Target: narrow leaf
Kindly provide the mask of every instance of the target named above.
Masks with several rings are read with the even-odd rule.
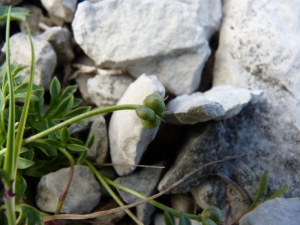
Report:
[[[165,224],[168,225],[176,225],[175,223],[175,219],[172,213],[167,209],[166,208],[164,212],[164,216]]]
[[[259,187],[256,198],[252,204],[249,208],[251,210],[255,208],[258,202],[262,196],[265,189],[267,185],[268,175],[268,170],[265,170],[261,178],[260,184]]]
[[[77,160],[77,164],[79,164],[83,163],[87,156],[87,151],[83,151],[80,155],[78,159]]]
[[[68,127],[64,127],[61,131],[60,134],[60,138],[64,146],[65,145],[68,143],[70,136],[70,134],[67,128]]]
[[[274,199],[278,197],[281,197],[288,189],[288,185],[285,185],[285,186],[275,193],[269,197],[266,201]]]
[[[22,222],[26,221],[25,225],[44,225],[43,216],[43,214],[35,208],[26,204],[19,204],[18,209],[20,213],[20,222]]]
[[[18,174],[16,180],[16,202],[19,203],[22,199],[24,194],[27,187],[27,184],[24,178]]]
[[[33,165],[34,165],[35,162],[21,157],[19,157],[18,162],[18,166],[17,164],[18,169],[24,169],[28,168]]]
[[[57,77],[55,77],[51,80],[53,81],[51,82],[49,90],[51,95],[51,99],[52,105],[54,101],[55,103],[59,97],[61,90],[61,86],[59,80],[58,81]]]
[[[71,97],[67,98],[58,105],[56,109],[53,113],[53,114],[50,115],[50,118],[54,118],[58,117],[66,112],[71,109],[73,102],[73,96],[69,96]]]
[[[74,144],[67,144],[66,147],[67,149],[78,152],[87,151],[88,149],[86,146]]]
[[[191,225],[191,223],[189,219],[185,214],[186,213],[182,213],[180,217],[179,225]]]
[[[92,144],[93,146],[95,134],[94,132],[89,138],[86,145],[88,147],[86,148],[91,148]]]

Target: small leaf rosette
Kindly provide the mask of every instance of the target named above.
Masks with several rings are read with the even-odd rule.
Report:
[[[141,122],[145,127],[149,129],[153,129],[157,127],[160,123],[165,112],[165,106],[164,99],[159,94],[155,93],[146,97],[143,102],[143,105],[138,106],[136,110],[136,113],[141,120]]]

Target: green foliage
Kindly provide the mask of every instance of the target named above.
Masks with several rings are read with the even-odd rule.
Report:
[[[29,10],[24,8],[18,7],[14,7],[16,8],[12,8],[10,16],[10,20],[13,21],[13,20],[20,21],[25,21],[27,16],[29,15]],[[2,22],[6,21],[9,7],[5,6],[0,6],[0,22]]]
[[[222,213],[220,209],[214,206],[209,206],[205,208],[201,214],[202,218],[208,218],[215,222],[217,224],[221,223],[222,221]]]

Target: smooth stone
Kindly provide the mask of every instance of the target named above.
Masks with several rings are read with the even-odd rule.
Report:
[[[72,24],[75,40],[89,57],[93,59],[97,65],[102,68],[121,68],[125,69],[132,75],[137,78],[143,73],[152,74],[156,74],[159,79],[170,92],[177,95],[191,93],[198,88],[201,78],[201,72],[211,52],[208,42],[212,34],[218,30],[221,23],[222,11],[221,0],[180,1],[167,0],[158,2],[154,0],[141,1],[137,0],[131,0],[125,1],[117,0],[115,1],[102,1],[95,3],[85,1],[79,4]],[[144,11],[152,13],[145,15]],[[95,24],[101,24],[101,26],[95,26]]]
[[[109,139],[112,163],[117,164],[125,164],[129,166],[114,166],[116,171],[121,177],[129,174],[137,167],[134,165],[138,164],[149,143],[154,139],[158,130],[158,127],[153,129],[148,129],[143,126],[139,118],[134,110],[123,111],[115,112],[112,115],[109,126]],[[156,76],[143,74],[134,82],[130,85],[118,103],[118,105],[125,104],[135,104],[142,105],[145,98],[149,95],[155,93],[160,94],[164,99],[165,93],[165,89],[159,81]]]
[[[281,225],[286,224],[295,225],[300,224],[300,216],[299,218],[300,210],[300,198],[275,198],[277,199],[267,201],[261,204],[256,208],[252,211],[248,213],[240,219],[239,224],[242,225],[256,225],[260,224],[269,225]]]
[[[182,146],[177,156],[175,161],[172,166],[164,176],[160,182],[158,187],[159,191],[161,191],[167,188],[188,174],[205,165],[214,161],[218,160],[218,153],[221,148],[221,142],[223,138],[224,133],[224,129],[221,122],[211,122],[204,124],[199,124],[192,126],[186,135],[188,135]],[[198,172],[193,175],[182,182],[169,191],[172,193],[184,193],[188,192],[191,188],[199,185],[202,179],[206,177],[215,167],[215,165],[206,166]]]
[[[76,8],[77,4],[77,0],[50,0],[52,1],[46,0],[41,0],[41,2],[44,8],[47,10],[49,14],[62,20],[65,22],[72,22]]]
[[[255,91],[235,87],[228,85],[214,87],[208,91],[203,93],[199,92],[194,93],[190,95],[183,95],[179,96],[172,100],[168,102],[167,107],[169,109],[166,113],[164,119],[166,122],[174,124],[194,124],[200,122],[204,122],[210,120],[221,120],[230,118],[236,115],[248,104],[257,102],[258,98],[262,95],[263,91],[257,90],[253,90]]]
[[[95,206],[99,203],[100,197],[101,197],[100,186],[94,176],[93,172],[86,166],[76,165],[74,171],[73,178],[67,195],[60,213],[85,214],[91,212]],[[43,176],[40,181],[37,188],[36,203],[39,208],[44,211],[52,213],[55,212],[58,200],[65,186],[70,170],[69,168],[64,168],[57,171]]]
[[[57,56],[50,43],[44,40],[39,39],[34,37],[32,37],[33,44],[35,53],[35,70],[34,83],[38,85],[42,84],[46,90],[49,88],[52,78],[53,73],[57,63]],[[30,71],[30,67],[29,69],[31,58],[31,53],[29,39],[27,34],[21,33],[17,33],[10,38],[10,43],[11,63],[17,65],[26,65],[29,67],[25,69],[19,74],[26,76],[24,82],[29,81]],[[1,51],[5,51],[4,47]]]
[[[128,75],[129,74],[113,75],[98,74],[92,78],[88,79],[87,84],[87,89],[89,96],[90,94],[91,101],[99,107],[104,107],[109,106],[116,105],[127,89],[130,84],[134,81],[134,78]]]

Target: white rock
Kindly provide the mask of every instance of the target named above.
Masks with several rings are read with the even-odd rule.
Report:
[[[299,215],[300,211],[300,198],[275,198],[277,199],[267,201],[267,202],[260,204],[257,208],[250,212],[240,219],[239,224],[242,225],[256,225],[260,224],[271,225],[277,225],[288,224],[293,225],[300,224],[300,219]]]
[[[95,75],[80,73],[78,73],[78,75],[75,79],[78,86],[80,92],[84,101],[88,104],[90,105],[93,104],[90,94],[88,93],[87,84],[88,79],[95,77],[93,76]]]
[[[72,22],[77,3],[77,0],[50,0],[52,1],[46,0],[41,0],[41,2],[43,6],[48,12],[49,14],[54,16],[66,22]]]
[[[57,27],[52,27],[48,29],[43,33],[36,37],[47,41],[51,44],[57,55],[57,63],[60,65],[72,61],[74,57],[74,54],[71,45],[71,37],[70,33],[68,29],[62,27],[56,26]]]
[[[249,105],[237,116],[224,122],[226,144],[223,149],[222,157],[229,155],[238,155],[240,160],[232,160],[227,168],[226,175],[244,189],[253,200],[257,192],[258,181],[266,168],[269,172],[267,195],[271,194],[288,184],[289,188],[284,197],[300,197],[300,182],[299,178],[300,164],[300,116],[300,78],[299,74],[300,62],[300,47],[299,42],[300,28],[300,2],[296,0],[276,0],[272,1],[250,0],[243,1],[235,0],[225,0],[224,5],[224,16],[220,34],[220,43],[216,53],[213,86],[223,85],[227,84],[242,88],[264,90],[264,93],[256,105]]]
[[[91,212],[93,209],[99,202],[101,196],[99,183],[96,180],[91,170],[87,166],[77,165],[76,164],[75,168],[72,181],[66,198],[64,204],[62,208],[61,213],[66,213],[83,214]],[[69,174],[70,168],[65,168],[57,171],[53,173],[50,173],[42,177],[38,185],[37,191],[36,202],[38,207],[42,210],[48,212],[53,212],[55,211],[59,196],[60,196],[63,190]]]
[[[190,95],[185,95],[179,96],[169,102],[167,105],[168,110],[164,118],[166,122],[177,124],[194,124],[200,122],[204,122],[210,120],[218,120],[227,119],[236,115],[249,103],[255,103],[263,92],[258,90],[254,91],[249,90],[241,88],[234,87],[229,85],[215,87],[205,93],[197,92]]]
[[[162,171],[162,169],[154,168],[146,168],[136,173],[134,173],[128,176],[118,178],[114,181],[124,186],[134,190],[146,196],[151,196],[156,192],[156,188]],[[137,217],[143,224],[148,225],[151,223],[151,214],[155,211],[155,207],[148,203],[137,206],[137,211],[136,213]],[[140,200],[139,198],[134,196],[129,193],[117,189],[122,199],[128,204],[136,202]],[[163,164],[158,164],[155,166],[160,166]]]
[[[33,37],[32,38],[35,54],[35,71],[34,84],[41,84],[47,89],[48,89],[51,81],[54,70],[56,66],[56,61],[57,59],[56,54],[49,42]],[[26,65],[30,66],[31,54],[29,39],[27,34],[21,33],[17,33],[10,38],[10,42],[11,62],[12,64],[21,65]],[[25,81],[29,80],[30,71],[29,67],[19,73],[26,77]],[[5,51],[4,47],[1,51]]]
[[[92,160],[97,162],[95,163],[102,164],[106,160],[108,153],[108,142],[106,124],[104,117],[102,115],[98,115],[93,117],[94,119],[92,124],[90,130],[88,138],[93,134],[94,134],[94,142],[90,149],[89,150],[87,156]]]
[[[88,56],[94,60],[98,66],[106,68],[123,68],[128,70],[133,76],[137,77],[144,73],[151,74],[156,74],[169,91],[177,95],[186,93],[188,94],[196,90],[200,82],[202,69],[210,53],[208,40],[212,33],[218,29],[221,19],[221,1],[217,0],[181,1],[166,0],[158,2],[154,0],[141,1],[137,0],[131,0],[125,1],[118,0],[114,1],[102,1],[94,3],[86,1],[79,4],[72,25],[75,39]]]
[[[152,129],[148,129],[143,126],[140,121],[134,110],[128,110],[124,111],[114,112],[111,118],[109,126],[109,138],[112,162],[118,164],[129,164],[133,166],[114,166],[118,174],[121,176],[127,175],[132,172],[135,168],[134,164],[138,164],[149,143],[153,140],[157,132],[158,128]],[[130,85],[123,96],[118,103],[118,105],[125,104],[143,104],[143,100],[149,95],[153,93],[157,93],[164,97],[165,95],[165,90],[161,83],[158,80],[156,76],[143,74],[134,82]]]
[[[92,102],[98,106],[99,107],[103,107],[115,105],[120,99],[123,95],[128,87],[134,80],[135,79],[130,76],[125,74],[121,75],[109,75],[99,74],[87,80],[87,90],[90,96]]]

